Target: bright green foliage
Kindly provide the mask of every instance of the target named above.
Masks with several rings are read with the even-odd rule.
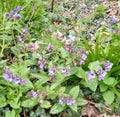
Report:
[[[103,104],[105,104],[112,109],[117,108],[120,96],[119,86],[120,84],[120,44],[119,25],[117,17],[110,17],[106,14],[107,8],[102,5],[98,2],[98,6],[93,9],[93,5],[92,1],[87,1],[88,6],[84,8],[82,1],[78,0],[78,3],[69,1],[55,1],[53,12],[48,11],[51,7],[50,1],[44,0],[0,0],[0,117],[23,117],[25,112],[26,116],[35,117],[43,117],[62,116],[63,113],[67,117],[75,117],[82,116],[81,113],[82,108],[88,104],[94,102],[103,110]],[[18,6],[23,7],[19,12],[15,11]],[[19,13],[20,18],[16,17]],[[110,20],[108,24],[106,19]],[[110,64],[105,65],[106,62]],[[88,7],[91,2],[90,8]],[[7,14],[9,15],[7,19]]]

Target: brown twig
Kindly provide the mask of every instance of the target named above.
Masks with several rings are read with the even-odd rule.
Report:
[[[94,105],[98,103],[91,101],[88,99],[84,98],[88,103]],[[110,111],[112,110],[105,105],[103,105],[102,108],[104,108],[106,110]]]
[[[51,5],[51,7],[50,11],[53,12],[54,6],[54,1],[56,0],[52,0]]]

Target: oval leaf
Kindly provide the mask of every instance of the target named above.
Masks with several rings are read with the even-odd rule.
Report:
[[[111,104],[114,100],[114,93],[112,91],[108,91],[104,93],[103,95],[104,101],[105,99],[106,104]]]

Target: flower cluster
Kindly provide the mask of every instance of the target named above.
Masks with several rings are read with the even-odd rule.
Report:
[[[75,103],[77,101],[73,98],[67,97],[60,97],[58,103],[62,105],[63,104],[67,104],[69,106]]]
[[[84,52],[82,55],[81,53],[80,65],[84,64],[86,59],[87,59],[87,56]]]
[[[101,69],[97,71],[98,77],[99,82],[100,81],[104,79],[105,75],[107,74],[106,71],[105,71]]]
[[[37,43],[32,43],[28,45],[30,46],[28,47],[32,50],[30,51],[37,51],[39,48],[39,44]]]
[[[66,50],[71,53],[73,53],[73,48],[71,46],[71,41],[72,40],[68,39],[66,41]]]
[[[109,61],[105,61],[104,63],[103,61],[104,67],[104,68],[103,70],[101,66],[100,68],[96,73],[95,75],[95,72],[93,71],[89,71],[87,72],[88,76],[88,80],[90,81],[94,81],[93,80],[96,76],[96,74],[98,75],[98,79],[99,81],[103,80],[108,71],[110,71],[113,65],[114,64]]]
[[[65,74],[65,76],[70,76],[70,73],[67,68],[63,68],[62,67],[61,72]]]
[[[43,69],[47,63],[45,59],[41,58],[40,57],[38,62],[40,69]]]
[[[13,19],[18,20],[22,19],[22,16],[19,14],[18,13],[22,8],[23,7],[19,6],[18,7],[13,10],[12,10],[8,13],[5,14],[5,18],[9,18],[11,21]]]
[[[106,72],[111,70],[111,69],[113,65],[114,64],[109,61],[105,61],[104,64],[105,70]]]
[[[12,82],[12,81],[16,84],[25,84],[26,82],[26,80],[21,78],[19,78],[12,74],[13,73],[9,70],[5,70],[5,72],[3,74],[3,78],[7,81]]]
[[[90,13],[89,12],[89,11],[86,7],[84,10],[85,15],[86,14]]]
[[[79,19],[84,18],[80,13],[77,17],[77,19]]]
[[[17,40],[18,42],[23,44],[24,42],[24,40],[22,40],[28,36],[28,33],[29,35],[27,28],[28,30],[28,25],[26,25],[24,29],[23,28],[22,33],[17,36]]]
[[[89,81],[93,81],[93,80],[96,76],[95,72],[94,71],[91,71],[87,72],[89,78],[88,79]]]
[[[50,77],[54,77],[55,73],[55,69],[56,70],[54,67],[49,69],[49,74],[48,74]]]
[[[48,52],[49,51],[53,49],[51,48],[53,48],[51,44],[49,43],[47,47]]]
[[[42,96],[42,97],[39,102],[40,102],[41,105],[44,101],[44,99],[47,95],[47,93],[39,90],[35,91],[34,92],[33,90],[29,92],[26,96],[26,98],[31,98],[31,97],[35,99],[36,99],[40,96]]]

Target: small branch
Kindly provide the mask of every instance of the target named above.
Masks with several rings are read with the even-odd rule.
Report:
[[[54,1],[56,0],[52,0],[51,4],[51,8],[50,11],[53,12],[54,8]]]
[[[88,103],[93,105],[98,104],[94,102],[89,100],[89,99],[84,98]],[[103,105],[102,108],[106,109],[106,110],[110,111],[112,110],[105,105]]]

